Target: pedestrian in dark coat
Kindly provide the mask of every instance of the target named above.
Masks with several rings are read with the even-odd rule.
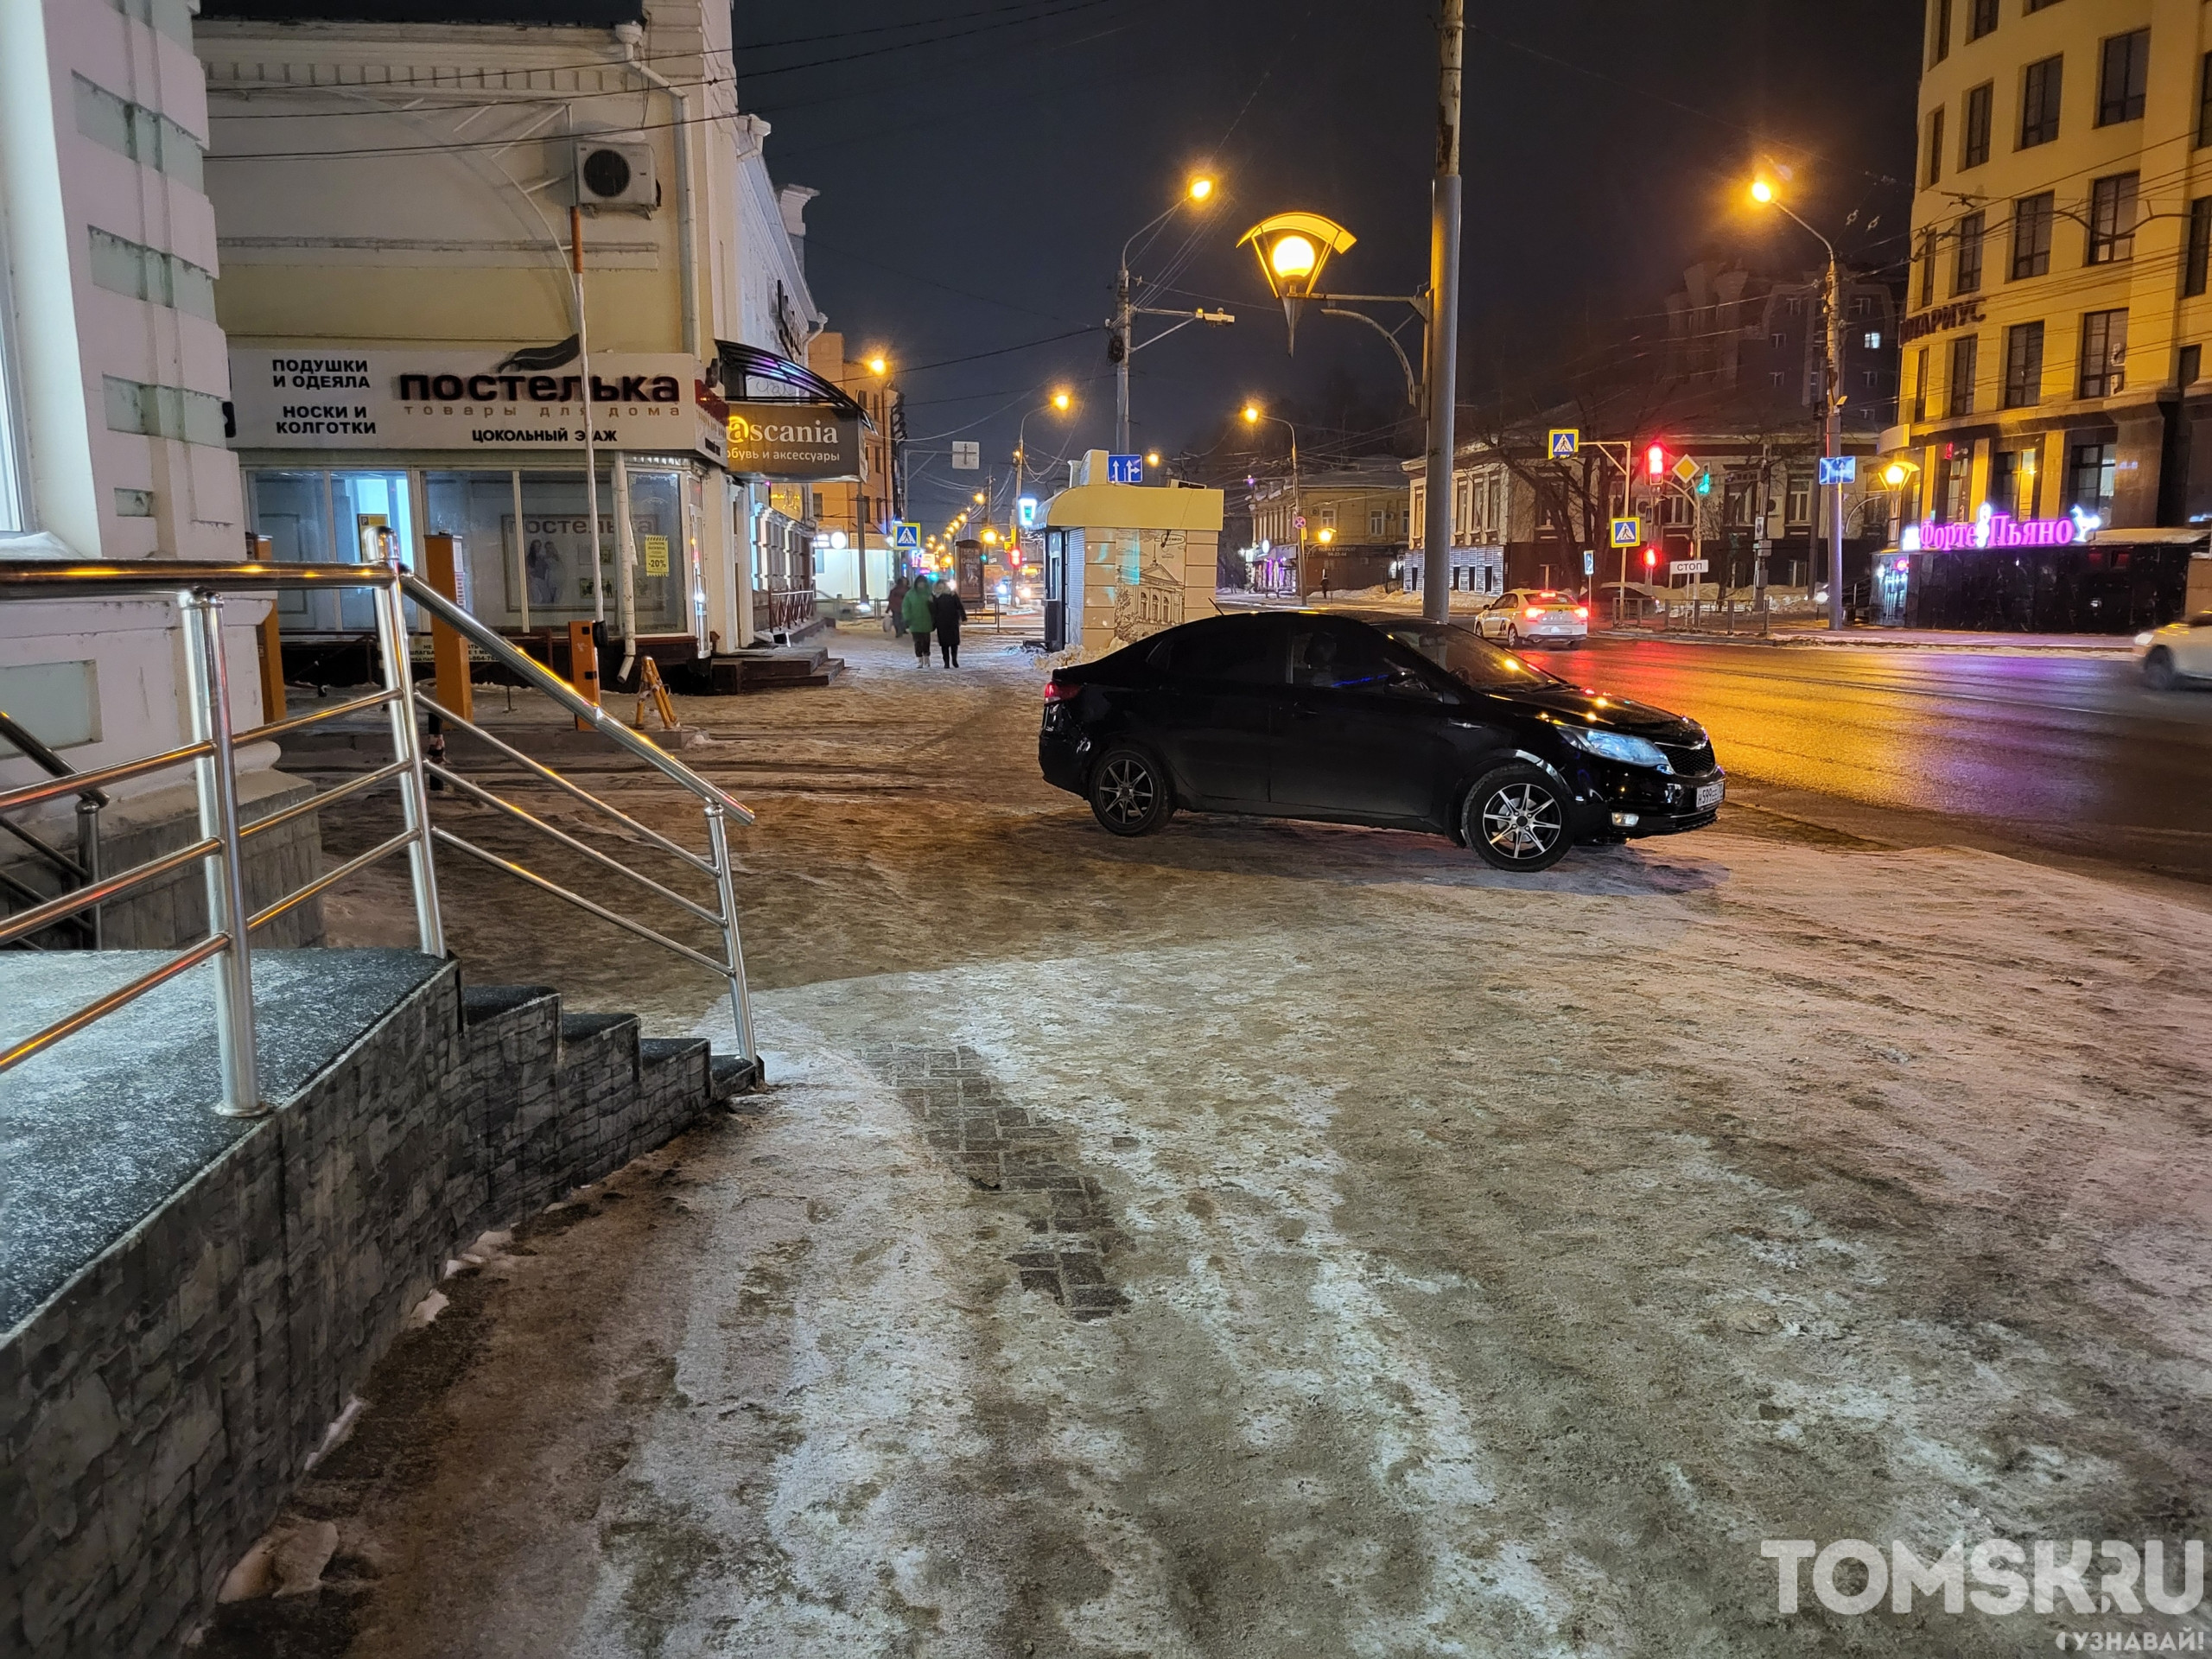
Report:
[[[968,618],[964,604],[954,583],[947,582],[940,585],[930,603],[931,618],[938,638],[944,667],[950,669],[958,666],[958,650],[961,625]]]
[[[895,637],[903,637],[907,631],[903,613],[903,602],[910,586],[907,577],[902,574],[893,585],[887,597],[886,617]]]
[[[918,576],[902,601],[902,613],[907,630],[914,639],[917,661],[925,666],[928,660],[932,620],[930,582],[926,576]]]

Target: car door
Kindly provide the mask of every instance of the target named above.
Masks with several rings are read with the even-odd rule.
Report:
[[[1273,735],[1269,794],[1277,810],[1398,822],[1437,823],[1448,779],[1452,748],[1445,697],[1415,657],[1370,626],[1336,617],[1300,615],[1288,619],[1289,687]]]
[[[1171,631],[1160,646],[1161,680],[1148,700],[1147,733],[1169,770],[1179,801],[1195,808],[1255,811],[1268,810],[1268,740],[1277,702],[1285,694],[1284,618],[1261,614],[1211,619]]]
[[[2192,677],[2212,678],[2212,613],[2203,613],[2189,617],[2186,621],[2185,631],[2174,643],[2175,665],[2179,671]]]
[[[1503,638],[1507,625],[1517,607],[1520,596],[1516,591],[1500,594],[1487,609],[1478,614],[1476,620],[1478,632],[1482,637],[1494,639]]]

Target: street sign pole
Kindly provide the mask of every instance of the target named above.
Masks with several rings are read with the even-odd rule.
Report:
[[[1840,456],[1840,412],[1843,398],[1840,379],[1842,320],[1840,271],[1834,248],[1830,245],[1827,276],[1827,385],[1824,454],[1833,457]],[[1840,478],[1833,474],[1828,489],[1829,556],[1829,628],[1840,632],[1845,627],[1843,587],[1843,550],[1844,512],[1842,486]]]
[[[1427,388],[1429,397],[1423,570],[1423,616],[1430,622],[1449,620],[1449,551],[1451,538],[1461,223],[1460,115],[1465,0],[1443,0],[1440,35],[1436,168],[1433,188],[1431,268]]]

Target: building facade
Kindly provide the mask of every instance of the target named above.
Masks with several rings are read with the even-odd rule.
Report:
[[[831,542],[817,551],[817,578],[824,598],[881,601],[895,579],[897,561],[892,548],[893,526],[898,516],[893,437],[895,394],[890,382],[890,365],[882,357],[852,357],[843,334],[832,330],[818,335],[811,343],[809,360],[813,370],[849,396],[868,416],[860,440],[860,472],[856,479],[825,483],[817,491],[820,530]]]
[[[1929,0],[1921,91],[1909,315],[1902,327],[1904,405],[1883,448],[1908,477],[1910,506],[1891,565],[1909,575],[1915,620],[1933,625],[2126,631],[2212,604],[2212,568],[2202,557],[2212,519],[2212,385],[2203,378],[2202,341],[2212,330],[2212,22],[2200,0]]]
[[[1252,541],[1244,552],[1251,588],[1262,591],[1305,594],[1362,589],[1384,582],[1407,543],[1406,497],[1395,459],[1301,473],[1294,482],[1289,475],[1255,480],[1247,486]]]
[[[247,555],[238,469],[226,442],[229,372],[214,297],[220,265],[214,215],[202,182],[210,124],[187,0],[19,0],[0,6],[0,557],[236,563]],[[0,603],[0,706],[76,770],[88,770],[170,750],[186,742],[183,650],[174,599],[163,597]],[[99,836],[110,869],[196,838],[197,811],[189,777],[172,770],[110,785]],[[224,609],[234,728],[261,723],[254,630],[266,603],[232,598]],[[150,922],[158,891],[106,910],[109,944],[166,944],[199,936],[191,903],[169,906],[167,923]],[[307,791],[276,771],[276,746],[258,742],[238,751],[240,798],[252,817]],[[54,844],[73,847],[71,802],[12,819]],[[42,781],[45,773],[0,741],[0,788]],[[9,842],[0,874],[38,887],[52,872],[15,863],[23,849]],[[309,817],[257,844],[299,836],[311,871],[314,823]]]
[[[352,558],[385,537],[410,560],[432,531],[463,538],[465,603],[495,627],[551,637],[579,620],[678,658],[749,645],[773,624],[754,613],[782,529],[766,479],[737,469],[728,451],[729,402],[757,392],[739,362],[804,365],[822,324],[804,279],[803,188],[776,188],[765,166],[768,124],[738,109],[729,74],[730,12],[699,0],[644,9],[638,0],[574,0],[553,7],[485,0],[467,15],[512,22],[440,22],[449,9],[367,0],[209,0],[197,33],[214,136],[207,170],[226,267],[216,304],[228,335],[248,516],[281,558]],[[346,633],[360,625],[341,600],[301,600],[285,617],[288,630]]]

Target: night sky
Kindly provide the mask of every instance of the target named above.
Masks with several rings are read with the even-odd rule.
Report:
[[[1192,327],[1136,357],[1133,400],[1136,445],[1210,452],[1204,468],[1219,478],[1247,465],[1216,442],[1223,418],[1248,397],[1317,419],[1355,383],[1378,420],[1402,410],[1403,381],[1383,342],[1357,323],[1307,315],[1294,359],[1284,353],[1284,324],[1238,234],[1268,213],[1299,207],[1330,214],[1362,238],[1328,269],[1333,289],[1408,293],[1425,282],[1435,73],[1434,6],[1407,0],[838,0],[831,5],[740,3],[735,14],[741,101],[773,124],[767,156],[776,181],[813,186],[807,261],[817,301],[855,346],[887,349],[907,397],[917,514],[934,528],[974,485],[942,458],[952,435],[982,440],[986,461],[1006,466],[1020,414],[1065,385],[1081,400],[1076,421],[1029,420],[1033,458],[1109,444],[1114,398],[1103,330],[1122,240],[1175,200],[1193,168],[1212,169],[1223,184],[1210,213],[1179,211],[1133,264],[1157,304],[1233,309],[1233,328]],[[1909,207],[1922,0],[1567,1],[1506,8],[1475,2],[1467,36],[1462,398],[1541,394],[1566,363],[1649,330],[1686,264],[1713,257],[1781,274],[1814,266],[1819,245],[1791,226],[1744,207],[1741,186],[1762,156],[1792,167],[1800,209],[1862,267],[1901,269]],[[1401,335],[1418,366],[1417,325]]]

